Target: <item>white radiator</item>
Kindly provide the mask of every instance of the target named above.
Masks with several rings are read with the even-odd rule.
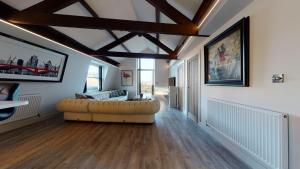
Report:
[[[38,116],[40,111],[41,96],[36,94],[32,94],[34,95],[20,95],[18,99],[18,100],[23,101],[29,101],[29,104],[24,106],[17,107],[17,109],[13,116],[12,116],[8,119],[0,122],[0,125],[24,119],[36,116]]]
[[[287,114],[247,105],[240,104],[232,102],[210,98],[208,100],[208,117],[207,124],[221,134],[226,137],[251,154],[257,160],[267,168],[272,169],[288,169],[288,118]]]

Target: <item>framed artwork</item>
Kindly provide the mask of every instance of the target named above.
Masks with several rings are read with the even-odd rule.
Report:
[[[14,37],[0,32],[0,80],[9,81],[31,81],[54,82],[62,82],[63,77],[68,57],[68,55],[36,44]]]
[[[121,86],[133,86],[133,71],[131,70],[121,70]]]
[[[241,86],[245,87],[249,85],[249,17],[248,17],[241,20],[225,31],[221,34],[205,45],[204,49],[205,75],[205,84],[210,85],[218,85]]]

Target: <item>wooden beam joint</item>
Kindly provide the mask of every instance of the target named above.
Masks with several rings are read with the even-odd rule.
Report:
[[[170,18],[175,22],[179,24],[188,25],[193,26],[194,25],[192,21],[187,17],[180,12],[175,8],[168,3],[167,1],[163,0],[145,0],[149,3],[156,8],[160,10],[159,11],[163,13]]]
[[[137,35],[136,33],[128,33],[128,34],[122,37],[107,45],[97,50],[97,52],[102,52],[107,51],[123,43]]]

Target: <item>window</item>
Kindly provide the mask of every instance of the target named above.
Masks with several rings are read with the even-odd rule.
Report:
[[[139,59],[138,62],[138,69],[142,69],[147,70],[145,69],[149,70],[153,70],[155,65],[155,60],[153,59]]]
[[[88,74],[87,76],[86,85],[84,91],[84,92],[93,91],[101,91],[102,89],[102,66],[94,65],[93,64],[89,66]]]

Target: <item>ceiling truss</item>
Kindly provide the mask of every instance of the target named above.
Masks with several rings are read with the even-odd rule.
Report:
[[[93,50],[85,46],[68,36],[48,26],[25,25],[20,25],[16,25],[19,26],[25,29],[35,33],[52,40],[62,44],[69,47],[86,54],[87,54],[94,51]],[[2,2],[0,2],[0,18],[4,19],[16,13],[21,12],[13,8]],[[120,63],[108,57],[96,57],[96,58],[106,62],[115,66],[118,66]],[[42,9],[43,9],[42,6],[37,7],[36,5],[37,8]],[[51,0],[46,0],[42,2],[50,1]],[[45,8],[48,10],[50,9]]]
[[[177,59],[178,52],[183,48],[188,36],[207,37],[207,35],[198,35],[199,29],[198,24],[202,22],[213,4],[214,4],[216,0],[204,0],[193,19],[191,20],[180,12],[166,1],[164,0],[145,0],[153,6],[155,7],[155,22],[144,22],[140,21],[124,20],[104,18],[100,18],[94,10],[83,0],[45,0],[22,11],[18,11],[1,2],[0,3],[0,17],[5,19],[10,22],[16,24],[61,43],[75,49],[92,56],[110,63],[114,65],[120,64],[106,56],[118,57],[139,58],[172,59]],[[51,26],[57,26],[94,29],[106,30],[115,40],[115,41],[97,50],[93,50],[84,46],[70,37],[61,33],[50,27]],[[157,46],[156,54],[136,53],[131,53],[129,49],[123,43],[137,35],[142,36]],[[71,5],[76,2],[80,2],[89,12],[93,17],[76,16],[56,14],[53,13],[66,7]],[[185,36],[178,45],[174,51],[159,40],[159,34],[181,35]],[[177,24],[172,24],[160,23],[160,12],[162,12]],[[117,37],[112,30],[118,30],[131,32],[120,38]],[[109,51],[112,49],[120,44],[128,52],[115,52]],[[163,50],[168,54],[159,54],[159,49]],[[149,33],[155,33],[156,37],[151,36]]]
[[[79,1],[81,4],[82,5],[86,8],[93,17],[98,18],[99,18],[98,14],[94,11],[90,5],[84,0],[79,0]],[[116,40],[118,40],[118,38],[113,31],[109,30],[105,30]],[[122,42],[121,45],[127,52],[131,52],[130,51]]]

